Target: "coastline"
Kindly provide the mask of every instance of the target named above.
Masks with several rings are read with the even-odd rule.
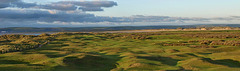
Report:
[[[172,31],[227,31],[236,30],[240,30],[240,27],[234,27],[236,28],[230,27],[227,27],[223,28],[194,28],[178,29],[151,29],[135,30],[125,30],[109,31],[96,31],[88,32],[90,31],[82,32],[78,31],[81,33],[142,33],[146,32],[144,33],[149,32],[157,32]],[[15,34],[20,35],[39,35],[45,33],[50,34],[61,33],[59,32],[21,32],[23,33],[19,32],[17,33],[0,33],[0,35],[17,35]],[[73,32],[65,32],[68,33],[75,33]]]

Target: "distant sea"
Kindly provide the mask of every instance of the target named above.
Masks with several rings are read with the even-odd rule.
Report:
[[[46,32],[41,32],[43,33],[0,33],[0,35],[9,35],[14,34],[27,35],[39,35],[44,33]],[[49,34],[58,33],[56,32],[52,32],[50,33],[46,33]]]

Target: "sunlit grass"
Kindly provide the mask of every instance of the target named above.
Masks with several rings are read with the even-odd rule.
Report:
[[[227,70],[232,71],[236,71],[240,70],[240,56],[239,46],[221,45],[214,45],[206,44],[210,46],[215,46],[215,48],[199,48],[189,47],[192,45],[204,45],[199,42],[195,42],[189,43],[188,40],[234,40],[239,41],[239,38],[206,38],[204,39],[200,37],[192,38],[183,36],[181,35],[185,33],[192,34],[202,33],[215,34],[224,32],[225,33],[240,33],[240,31],[233,31],[227,32],[223,31],[211,32],[207,31],[201,32],[202,31],[194,32],[187,32],[162,32],[158,35],[148,35],[152,39],[133,39],[128,37],[122,38],[117,37],[115,38],[110,38],[103,34],[65,34],[61,34],[54,37],[55,39],[48,44],[40,48],[22,51],[20,52],[13,52],[4,54],[0,54],[0,71],[7,71],[11,70],[16,71],[111,71],[139,71],[146,70],[144,71],[167,70],[176,70],[180,71],[187,70],[214,71],[223,71]],[[179,43],[183,43],[186,45],[182,46],[178,45],[174,46],[162,46],[163,43],[170,44]],[[113,34],[107,34],[110,35],[120,35],[119,33],[115,33]],[[121,35],[126,35],[123,32]]]

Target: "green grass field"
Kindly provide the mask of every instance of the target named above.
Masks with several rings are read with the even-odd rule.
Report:
[[[180,31],[170,32],[164,31],[166,32],[146,33],[69,33],[53,34],[55,37],[49,43],[40,48],[35,49],[31,49],[17,52],[11,52],[3,54],[0,54],[0,71],[240,71],[240,31]],[[2,43],[0,46],[5,46]]]

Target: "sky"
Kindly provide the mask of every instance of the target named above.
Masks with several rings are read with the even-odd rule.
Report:
[[[0,0],[0,27],[87,27],[91,26],[95,27],[102,26],[129,26],[162,25],[181,25],[204,24],[240,24],[240,0]]]
[[[107,16],[107,15],[116,16],[122,16],[141,15],[149,15],[166,16],[185,17],[224,17],[231,16],[240,15],[240,0],[114,0],[120,4],[116,7],[108,9],[107,8],[105,12],[97,12],[96,14]]]

